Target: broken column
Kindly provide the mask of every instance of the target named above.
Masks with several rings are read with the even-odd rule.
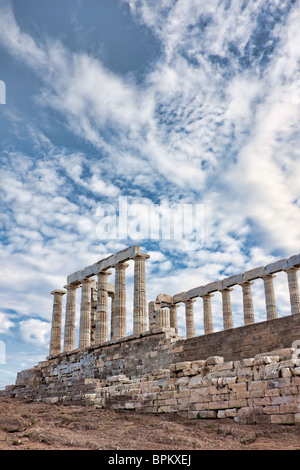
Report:
[[[85,278],[82,280],[81,297],[80,324],[79,331],[79,348],[84,348],[82,347],[90,346],[91,338],[91,284],[92,280],[89,278]]]
[[[170,326],[170,313],[168,308],[161,308],[161,309],[157,311],[156,318],[156,327],[161,328],[169,328]]]
[[[114,266],[115,270],[115,285],[114,308],[114,338],[116,339],[126,336],[126,282],[125,269],[130,265],[127,263],[119,263]]]
[[[66,308],[65,324],[64,335],[64,351],[70,351],[75,349],[75,326],[76,304],[76,293],[79,282],[74,284],[69,284],[63,287],[65,287],[67,291]]]
[[[62,321],[62,298],[66,291],[60,290],[55,290],[50,293],[54,296],[53,299],[53,304],[52,323],[51,328],[50,351],[50,355],[60,354],[61,350],[61,343]]]
[[[193,305],[195,301],[195,299],[190,299],[185,301],[184,300],[185,306],[186,326],[186,338],[190,338],[195,336],[194,316]]]
[[[147,321],[146,298],[146,287],[145,264],[145,260],[151,256],[144,254],[140,253],[132,258],[134,261],[134,290],[133,313],[133,333],[141,333],[147,330]]]
[[[300,313],[300,305],[299,288],[297,275],[298,267],[293,267],[286,270],[284,271],[287,273],[288,279],[289,292],[291,309],[291,314],[295,314]]]
[[[97,292],[97,306],[96,323],[95,342],[96,344],[108,341],[108,277],[112,272],[103,270],[98,273]]]

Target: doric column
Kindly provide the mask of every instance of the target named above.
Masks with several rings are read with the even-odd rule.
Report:
[[[186,338],[190,338],[195,336],[194,316],[193,305],[195,301],[195,299],[190,299],[185,301],[184,300],[185,306],[186,326]]]
[[[109,292],[108,295],[111,299],[111,314],[110,331],[110,339],[113,339],[114,337],[114,294],[113,292]]]
[[[214,333],[212,318],[211,299],[211,297],[215,294],[209,293],[201,296],[203,300],[203,309],[204,329],[204,334]]]
[[[118,339],[118,338],[126,336],[126,282],[125,269],[130,265],[127,263],[119,263],[114,266],[115,270],[115,286],[114,309],[114,338]]]
[[[267,275],[262,277],[262,278],[264,282],[265,296],[266,308],[267,316],[267,320],[269,320],[277,318],[277,314],[275,296],[274,292],[273,279],[276,276],[273,274],[269,274]]]
[[[157,310],[156,319],[156,327],[161,328],[169,328],[170,326],[170,313],[169,308],[161,308],[158,312]]]
[[[50,293],[54,296],[53,298],[53,302],[52,323],[51,328],[50,351],[50,355],[60,354],[61,350],[61,343],[62,321],[62,296],[67,292],[62,290],[55,290]]]
[[[170,327],[174,328],[176,333],[178,333],[178,325],[177,314],[177,310],[178,304],[170,304],[169,308],[170,312]]]
[[[91,339],[91,285],[92,279],[88,278],[84,278],[82,281],[81,296],[80,324],[79,333],[79,349],[90,345]]]
[[[134,289],[133,312],[133,333],[141,333],[147,330],[147,321],[146,298],[146,287],[145,264],[145,260],[149,258],[149,255],[140,253],[133,257],[134,263]]]
[[[234,289],[232,288],[225,288],[221,290],[220,290],[222,297],[223,319],[223,326],[224,330],[230,329],[233,328],[232,310],[230,292]]]
[[[64,286],[67,289],[66,307],[65,325],[64,334],[64,351],[70,351],[75,349],[75,327],[76,305],[76,293],[78,284],[71,284]]]
[[[243,305],[244,321],[244,325],[246,325],[251,324],[255,322],[253,308],[253,303],[251,290],[251,286],[253,283],[253,281],[248,281],[238,284],[242,287],[243,297]]]
[[[285,270],[287,274],[288,278],[289,293],[290,299],[291,310],[291,314],[295,314],[300,313],[300,303],[299,288],[297,275],[298,267],[293,267],[286,270]]]
[[[108,277],[112,271],[100,271],[97,276],[98,277],[97,284],[97,304],[96,323],[95,342],[96,344],[106,342],[108,338]]]

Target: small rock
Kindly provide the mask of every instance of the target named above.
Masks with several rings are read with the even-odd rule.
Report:
[[[249,432],[240,438],[240,443],[245,445],[250,444],[254,442],[255,442],[257,437],[255,432]]]

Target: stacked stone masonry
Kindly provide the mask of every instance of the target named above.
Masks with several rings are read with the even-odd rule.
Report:
[[[147,314],[145,262],[150,256],[139,252],[139,246],[134,246],[110,256],[67,277],[66,291],[58,289],[51,292],[53,296],[52,324],[49,357],[33,368],[19,372],[15,385],[7,386],[2,394],[49,402],[78,403],[156,413],[175,412],[190,418],[233,418],[241,423],[300,423],[300,301],[298,279],[300,255],[294,256],[173,295],[158,294],[155,301],[149,302]],[[290,315],[281,317],[277,309],[273,279],[279,271],[285,271],[290,302]],[[131,259],[134,263],[133,334],[126,337],[127,322],[126,303],[126,270]],[[264,284],[266,313],[265,321],[255,322],[251,285],[258,278]],[[231,302],[231,291],[238,285],[242,293],[244,326],[234,329]],[[223,331],[214,332],[214,315],[210,298],[218,292],[222,299]],[[202,300],[204,335],[195,336],[194,304],[199,296]],[[181,302],[185,304],[186,337],[178,336],[177,307]],[[78,349],[75,344],[76,290],[81,287],[79,336]],[[108,282],[112,267],[115,271],[115,285]],[[63,297],[66,293],[65,314],[63,329]],[[109,321],[109,297],[111,297],[110,326]]]
[[[284,424],[300,424],[300,348],[284,348],[257,355],[251,358],[224,362],[224,358],[220,356],[212,356],[206,359],[173,363],[167,368],[158,368],[151,371],[145,365],[143,375],[137,376],[133,373],[109,375],[105,371],[109,359],[101,360],[101,354],[94,358],[94,363],[88,352],[77,357],[77,362],[71,362],[76,358],[65,355],[61,357],[40,363],[35,368],[20,373],[16,385],[7,387],[6,395],[29,398],[50,403],[81,404],[118,409],[124,409],[147,413],[175,413],[190,418],[233,418],[240,423],[247,424],[263,423]],[[144,351],[146,357],[155,361],[159,352],[170,346],[175,337],[171,332],[156,333],[156,347],[151,352],[148,347]],[[120,347],[110,351],[112,362],[120,359]]]

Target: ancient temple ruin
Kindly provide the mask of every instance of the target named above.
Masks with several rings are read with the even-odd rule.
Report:
[[[300,254],[232,276],[173,295],[161,293],[147,304],[146,291],[145,264],[150,255],[140,252],[139,246],[132,246],[68,276],[65,288],[52,291],[53,305],[51,336],[49,356],[33,368],[19,372],[15,385],[7,386],[4,394],[49,402],[78,403],[118,409],[123,408],[146,412],[175,412],[191,418],[221,418],[230,417],[244,423],[300,423],[300,299],[297,273],[300,267]],[[286,272],[286,285],[290,301],[290,315],[279,316],[276,305],[273,280],[280,271]],[[133,334],[126,336],[126,269],[132,259],[134,265]],[[266,315],[264,321],[256,322],[251,287],[259,279],[263,279]],[[241,289],[244,325],[234,328],[231,302],[232,289]],[[222,300],[223,330],[214,332],[214,314],[211,303],[212,295],[220,295]],[[194,304],[202,298],[202,318],[204,334],[196,336]],[[178,335],[177,307],[182,302],[185,306],[185,336]],[[81,290],[78,345],[75,344],[76,291]],[[108,283],[113,269],[115,273],[115,283]],[[63,309],[63,297],[66,293],[65,316]]]

